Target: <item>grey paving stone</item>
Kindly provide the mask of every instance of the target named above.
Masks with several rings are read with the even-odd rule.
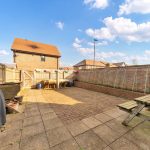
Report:
[[[93,128],[103,123],[93,117],[89,117],[82,120],[82,121],[85,125],[86,123],[86,126],[90,127],[88,128]]]
[[[82,149],[85,150],[101,150],[105,148],[106,146],[106,144],[92,131],[90,130],[86,132],[75,137],[76,140],[79,145],[80,145],[81,149],[82,150]]]
[[[11,130],[22,129],[23,124],[23,120],[17,120],[14,122],[9,122],[7,123],[6,121],[6,127],[5,125],[6,129],[7,130]]]
[[[24,127],[22,133],[22,138],[25,138],[36,135],[37,134],[44,132],[44,128],[43,123],[36,123],[38,124],[34,124],[29,126]]]
[[[139,117],[135,117],[129,122],[128,126],[130,127],[134,127],[141,123],[142,121],[143,123],[143,119]],[[122,123],[124,120],[128,115],[123,115],[121,116],[116,118],[116,120]]]
[[[14,143],[4,147],[0,147],[0,150],[19,150],[19,141],[18,143]]]
[[[49,119],[57,118],[57,116],[55,112],[52,112],[48,113],[42,114],[42,119],[45,120],[51,120]]]
[[[42,122],[41,116],[39,115],[37,116],[35,116],[27,118],[24,119],[23,126],[26,126],[33,125],[33,124]]]
[[[134,144],[128,140],[122,137],[123,138],[120,138],[110,145],[109,145],[112,149],[117,150],[139,150],[141,149]]]
[[[112,150],[108,145],[107,147],[102,150]]]
[[[101,113],[94,116],[94,117],[100,121],[104,123],[112,119],[113,119],[113,118],[103,113]]]
[[[84,132],[90,129],[83,123],[84,122],[78,121],[67,125],[68,130],[70,131],[73,136],[75,136]]]
[[[62,124],[61,120],[57,117],[52,119],[46,120],[44,120],[44,125],[46,130],[52,129],[63,126],[63,122]]]
[[[110,128],[103,124],[104,125],[101,125],[97,127],[94,129],[93,130],[99,137],[105,141],[105,143],[109,144],[116,140],[118,137],[119,139],[119,134],[118,133],[114,131]]]
[[[67,129],[66,128],[62,126],[63,127],[60,127],[50,130],[47,131],[48,140],[51,147],[52,147],[65,141],[71,138],[71,136]]]
[[[56,146],[55,146],[49,150],[82,150],[80,148],[74,139],[70,139],[66,141]]]
[[[44,133],[43,133],[30,137],[22,139],[21,142],[20,146],[21,150],[45,150],[49,149],[49,145],[48,141],[46,137],[46,134]]]
[[[113,108],[115,109],[108,110],[103,112],[103,113],[108,115],[114,118],[116,118],[126,113],[120,110],[118,109],[120,108]]]
[[[6,117],[7,123],[14,122],[19,120],[23,120],[24,118],[24,113],[19,113],[17,114],[7,114]]]
[[[129,131],[131,128],[130,126],[125,126],[121,124],[123,123],[115,119],[114,119],[112,120],[111,120],[107,122],[106,121],[106,125],[113,129],[113,130],[117,132],[121,135],[122,135]]]
[[[3,147],[11,144],[11,145],[15,143],[20,141],[21,134],[21,130],[7,130],[5,131],[0,133],[0,147]]]
[[[53,109],[52,109],[49,107],[45,107],[43,108],[39,108],[42,115],[43,114],[53,112],[54,112]]]
[[[26,110],[25,113],[25,117],[30,117],[38,115],[40,115],[40,114],[39,110]]]
[[[135,128],[130,132],[125,135],[125,137],[137,145],[142,149],[145,150],[149,150],[150,148],[150,122],[145,122],[141,124]]]

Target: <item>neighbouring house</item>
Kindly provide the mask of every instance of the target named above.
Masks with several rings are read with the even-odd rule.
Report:
[[[75,65],[74,64],[74,68],[75,70],[86,69],[100,68],[111,67],[116,67],[116,66],[110,63],[102,61],[95,61],[94,63],[94,60],[88,60],[86,59],[80,62]]]
[[[113,63],[113,65],[116,65],[118,67],[124,67],[128,65],[124,62],[119,62],[117,63]]]
[[[61,67],[58,69],[63,70],[74,70],[74,67],[67,66],[69,67]]]
[[[60,52],[59,51],[56,46],[41,43],[19,38],[15,38],[15,39],[12,45],[11,49],[13,52],[14,63],[16,63],[16,65],[17,69],[22,70],[30,70],[32,71],[36,69],[58,69],[59,67],[59,59],[61,56]]]

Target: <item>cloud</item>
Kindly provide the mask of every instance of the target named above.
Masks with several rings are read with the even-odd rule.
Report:
[[[126,0],[124,4],[123,2],[123,4],[119,6],[119,10],[118,15],[122,15],[125,14],[127,15],[133,13],[137,13],[146,14],[150,13],[150,0]]]
[[[91,8],[102,9],[106,8],[108,5],[108,0],[84,0],[84,4],[86,5],[90,5]]]
[[[83,41],[76,37],[73,43],[73,47],[77,49],[81,47],[82,47],[81,44]]]
[[[6,50],[0,50],[0,56],[10,55],[9,54]]]
[[[113,19],[112,17],[108,17],[103,20],[103,21],[105,25],[106,26],[99,29],[92,29],[90,28],[86,30],[86,34],[92,37],[97,37],[95,38],[106,40],[113,41],[117,38],[124,39],[125,41],[132,42],[149,42],[150,40],[150,22],[149,22],[138,24],[134,22],[130,19],[122,17],[117,18]]]
[[[61,30],[65,29],[64,28],[64,23],[60,21],[58,22],[56,22],[57,29],[58,28]]]
[[[108,28],[104,28],[96,29],[95,30],[90,28],[86,30],[86,34],[94,38],[101,39],[112,40],[116,37],[113,35],[112,35]]]

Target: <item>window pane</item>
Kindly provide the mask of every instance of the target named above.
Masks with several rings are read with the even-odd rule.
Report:
[[[45,61],[45,56],[41,56],[41,61]]]

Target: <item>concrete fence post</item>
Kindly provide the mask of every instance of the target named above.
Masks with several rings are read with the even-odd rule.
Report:
[[[59,89],[59,70],[56,70],[56,79],[57,89]]]

